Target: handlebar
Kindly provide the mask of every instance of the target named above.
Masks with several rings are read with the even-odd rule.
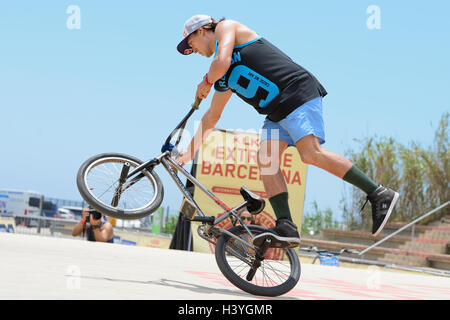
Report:
[[[197,98],[196,98],[195,102],[191,104],[191,109],[188,113],[183,119],[171,133],[166,140],[162,150],[161,151],[170,150],[177,147],[180,141],[186,124],[188,120],[196,110],[198,110],[200,104],[202,100],[203,99]],[[170,144],[170,142],[178,130],[180,130],[179,133],[178,137],[174,146]]]
[[[193,108],[197,110],[198,109],[200,104],[202,100],[202,99],[197,97],[195,101],[191,106]]]
[[[172,152],[173,148],[175,151],[180,141],[186,124],[188,120],[192,115],[194,111],[198,109],[202,99],[197,98],[195,102],[191,105],[191,109],[188,113],[183,119],[171,133],[166,140],[164,144],[161,149],[162,154],[167,151]],[[160,159],[156,158],[143,163],[137,167],[130,173],[127,175],[127,179],[133,176],[139,172],[144,168],[147,168],[154,165],[159,163]],[[179,128],[180,130],[175,146],[170,143],[171,140]],[[136,182],[140,178],[135,178]],[[128,185],[131,186],[132,184]]]

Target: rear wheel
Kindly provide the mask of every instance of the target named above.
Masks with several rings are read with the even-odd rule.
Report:
[[[162,183],[158,175],[154,171],[143,170],[137,179],[133,181],[133,177],[123,183],[122,188],[119,188],[119,179],[125,167],[129,167],[130,172],[141,164],[142,161],[134,157],[128,155],[115,153],[107,153],[94,156],[85,161],[80,168],[77,175],[77,186],[80,193],[84,200],[93,208],[106,215],[120,219],[139,219],[149,215],[158,209],[163,199],[164,191]]]
[[[219,238],[216,245],[215,254],[216,260],[220,270],[229,281],[239,288],[247,292],[255,295],[270,296],[278,296],[286,293],[295,287],[300,278],[301,268],[298,256],[293,249],[269,248],[264,255],[264,259],[257,261],[257,254],[255,250],[241,242],[226,234],[222,234]],[[241,226],[236,226],[227,230],[247,242],[251,241],[250,234]],[[265,228],[250,225],[249,228],[254,235],[266,232]],[[259,267],[255,268],[255,265],[260,263]]]

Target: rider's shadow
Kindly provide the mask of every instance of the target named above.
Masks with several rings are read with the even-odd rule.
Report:
[[[212,288],[195,284],[189,283],[173,280],[165,279],[161,279],[158,281],[145,281],[137,280],[117,279],[104,277],[86,276],[80,276],[80,278],[99,280],[104,280],[116,282],[121,282],[141,284],[145,284],[158,285],[175,288],[177,289],[188,290],[198,293],[215,294],[222,294],[238,296],[245,297],[253,297],[266,299],[268,298],[276,300],[298,300],[297,298],[291,297],[275,297],[257,296],[244,292],[233,290],[221,288]]]

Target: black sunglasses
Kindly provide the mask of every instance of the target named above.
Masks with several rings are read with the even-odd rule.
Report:
[[[253,220],[252,217],[240,217],[244,220],[252,221]]]

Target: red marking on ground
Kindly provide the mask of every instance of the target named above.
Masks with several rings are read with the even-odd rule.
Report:
[[[392,296],[399,298],[397,299],[406,300],[424,300],[422,299],[409,296],[398,295],[394,295]]]
[[[441,293],[450,296],[450,288],[426,285],[422,285],[407,283],[406,284],[392,285],[381,284],[370,289],[367,285],[359,284],[341,280],[326,278],[322,278],[317,280],[301,278],[300,283],[316,285],[317,287],[329,289],[331,296],[333,291],[341,293],[358,298],[408,300],[422,300],[426,295]],[[282,296],[287,297],[295,297],[305,299],[328,300],[337,300],[333,297],[328,297],[323,294],[309,290],[295,288]],[[186,272],[214,282],[221,285],[234,288],[238,291],[242,291],[229,282],[222,274],[218,273],[208,272],[192,271],[186,270]]]
[[[184,272],[194,275],[198,276],[204,279],[210,280],[218,284],[228,287],[232,287],[237,291],[244,292],[236,287],[225,278],[222,274],[218,273],[187,270],[186,270]],[[283,296],[288,297],[295,297],[307,299],[326,300],[333,300],[334,298],[323,297],[315,294],[314,292],[301,289],[294,288]],[[260,298],[263,299],[265,298]]]
[[[427,289],[436,290],[449,295],[449,299],[450,297],[450,288],[446,287],[442,287],[427,285],[409,284],[403,284],[403,285],[411,287],[415,287],[420,290],[421,289]],[[428,290],[427,291],[428,293]]]
[[[319,286],[327,288],[331,290],[351,295],[351,296],[360,297],[380,298],[382,297],[376,294],[382,294],[384,299],[390,297],[393,299],[397,299],[401,295],[403,299],[407,298],[412,299],[419,299],[423,296],[423,292],[407,289],[406,288],[389,285],[381,284],[378,287],[370,288],[366,285],[356,284],[351,282],[340,280],[323,278],[320,280],[314,280],[302,279],[301,281],[305,283],[310,283],[319,285]]]

